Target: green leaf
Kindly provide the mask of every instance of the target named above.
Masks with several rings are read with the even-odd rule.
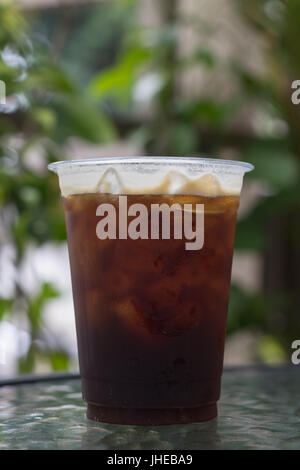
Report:
[[[261,358],[265,363],[270,364],[277,364],[286,362],[286,352],[283,347],[278,340],[274,337],[270,335],[265,335],[259,339],[258,352]]]
[[[168,147],[173,154],[176,155],[192,154],[192,153],[196,152],[197,146],[197,137],[196,132],[191,125],[187,124],[183,122],[179,122],[173,125],[170,130],[168,136],[167,134],[168,140]]]
[[[201,47],[202,48],[197,48],[193,55],[192,56],[192,62],[196,63],[199,62],[204,65],[208,68],[213,68],[213,67],[216,63],[216,59],[213,53],[209,50]]]
[[[0,298],[0,321],[2,320],[5,315],[6,314],[10,312],[13,304],[13,300],[11,299]]]
[[[280,147],[279,143],[268,142],[251,144],[240,156],[241,160],[249,162],[255,166],[255,170],[250,177],[269,183],[270,186],[275,189],[282,189],[287,186],[292,185],[297,181],[299,168],[296,157],[288,150]]]
[[[177,109],[178,115],[181,119],[194,122],[193,123],[201,122],[209,124],[215,126],[219,126],[225,123],[225,122],[232,114],[235,108],[235,103],[232,101],[222,103],[218,103],[211,99],[203,98],[203,99],[181,102],[177,103]]]
[[[122,95],[127,98],[138,72],[139,66],[149,58],[149,51],[147,48],[136,46],[124,52],[118,63],[114,66],[95,76],[89,86],[90,94],[94,97],[101,98],[108,95],[121,97]]]
[[[66,133],[70,135],[75,135],[87,140],[97,143],[106,143],[116,139],[116,131],[110,119],[87,97],[75,96],[61,98],[57,104],[57,108],[59,112],[59,122]]]
[[[266,237],[264,229],[264,225],[261,223],[257,223],[257,219],[250,216],[238,222],[236,230],[235,245],[235,250],[244,250],[249,251],[262,252],[266,245]]]
[[[26,355],[20,358],[18,362],[18,370],[20,374],[30,373],[34,371],[34,369],[36,362],[37,356],[36,352],[36,348],[34,344],[31,344],[31,346],[29,350]]]
[[[248,215],[238,222],[237,227],[235,244],[235,248],[241,250],[252,250],[261,251],[266,247],[267,239],[265,229],[267,221],[274,217],[280,218],[281,216],[290,212],[298,214],[300,210],[300,188],[297,183],[293,186],[282,189],[272,196],[267,197],[258,202],[257,204]]]
[[[265,325],[267,313],[270,306],[269,300],[259,293],[248,293],[236,284],[232,284],[231,289],[228,313],[227,330],[228,334],[230,334],[241,329],[253,327],[263,329]]]
[[[245,93],[256,101],[260,100],[264,102],[267,99],[272,102],[276,102],[277,94],[275,83],[269,79],[259,77],[246,70],[238,63],[232,63],[232,72],[239,80],[242,88]]]
[[[30,237],[29,227],[30,219],[30,214],[26,213],[20,214],[13,224],[11,230],[12,228],[12,233],[14,241],[17,251],[17,258],[20,259],[25,252],[25,248],[27,244]]]
[[[49,351],[47,354],[49,360],[53,371],[65,371],[69,369],[69,355],[64,351]]]
[[[31,115],[34,121],[40,126],[43,131],[50,132],[54,130],[56,125],[56,117],[55,113],[51,108],[43,107],[36,107],[31,110]]]
[[[31,70],[25,84],[30,90],[31,88],[40,90],[41,93],[50,92],[60,93],[67,94],[75,94],[79,93],[75,84],[70,78],[65,71],[58,66],[50,63],[43,64],[39,63],[39,66]]]
[[[6,95],[8,96],[14,93],[18,92],[23,89],[23,85],[22,82],[16,80],[19,78],[20,74],[20,70],[17,68],[11,67],[6,64],[0,59],[0,79],[5,83],[6,89]]]
[[[9,1],[3,2],[2,0],[0,7],[0,21],[1,25],[0,34],[0,45],[7,43],[9,41],[17,41],[20,37],[20,35],[26,31],[27,27],[26,21],[20,13],[19,9],[15,3]]]
[[[41,325],[43,310],[46,303],[50,300],[58,297],[59,293],[57,289],[50,283],[43,283],[40,288],[39,292],[35,296],[29,300],[28,305],[28,309],[27,313],[31,325],[32,331],[36,333]]]

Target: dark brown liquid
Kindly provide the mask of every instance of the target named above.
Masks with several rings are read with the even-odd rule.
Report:
[[[151,204],[204,204],[204,247],[197,251],[186,251],[185,240],[150,240],[132,239],[101,240],[96,237],[96,225],[100,219],[96,214],[97,207],[104,202],[114,204],[118,215],[118,196],[103,194],[73,195],[63,200],[66,218],[76,318],[80,368],[83,386],[83,397],[89,403],[88,417],[104,421],[137,424],[157,424],[196,421],[212,418],[216,415],[216,402],[219,398],[234,238],[238,197],[163,196],[137,195],[128,196],[128,206],[134,203],[143,203],[150,210]]]

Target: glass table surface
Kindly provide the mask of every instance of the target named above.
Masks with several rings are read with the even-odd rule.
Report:
[[[47,381],[0,386],[0,449],[64,449],[137,450],[145,449],[156,450],[230,449],[300,449],[300,366],[288,367],[254,367],[225,369],[223,373],[222,393],[218,408],[219,414],[218,418],[206,423],[149,427],[116,425],[99,423],[87,420],[85,414],[86,407],[81,397],[80,379],[76,378],[54,379]]]

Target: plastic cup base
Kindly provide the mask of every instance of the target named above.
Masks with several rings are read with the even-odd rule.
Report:
[[[217,415],[217,403],[214,403],[209,404],[197,407],[193,407],[161,409],[147,409],[135,408],[117,407],[101,406],[93,404],[88,404],[87,411],[87,418],[99,422],[115,424],[153,426],[158,425],[183,424],[207,421],[214,419]]]

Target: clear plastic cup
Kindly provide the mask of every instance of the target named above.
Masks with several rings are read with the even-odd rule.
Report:
[[[80,370],[82,381],[83,397],[88,405],[87,416],[94,420],[113,423],[151,425],[205,421],[216,417],[220,389],[236,218],[244,173],[253,170],[252,165],[234,161],[181,157],[123,157],[59,162],[49,165],[49,169],[58,173],[66,221],[76,321]]]

